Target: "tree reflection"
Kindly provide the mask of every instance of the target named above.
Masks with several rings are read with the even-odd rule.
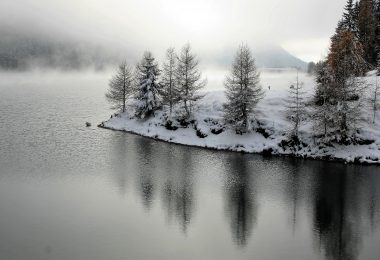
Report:
[[[138,158],[136,159],[138,163],[137,169],[139,173],[138,188],[140,192],[142,198],[143,204],[147,209],[150,209],[152,205],[154,197],[155,185],[155,166],[154,157],[157,153],[153,149],[154,142],[146,138],[135,137],[136,143],[137,154]]]
[[[112,177],[114,178],[120,193],[123,197],[125,195],[127,187],[127,173],[129,169],[129,163],[132,161],[127,157],[131,154],[128,153],[127,144],[127,135],[120,133],[115,133],[113,140],[112,146],[113,150],[112,151],[111,162],[113,174]]]
[[[121,191],[125,190],[126,177],[124,165],[135,173],[137,194],[145,208],[150,209],[154,201],[155,195],[159,194],[164,209],[162,213],[166,216],[169,222],[178,225],[183,233],[187,234],[195,209],[195,190],[202,192],[209,187],[207,182],[197,187],[194,179],[201,177],[210,178],[203,171],[207,169],[221,175],[224,186],[223,193],[225,215],[233,242],[242,248],[247,245],[257,221],[258,209],[258,199],[272,198],[275,206],[286,206],[286,214],[277,217],[285,221],[291,216],[293,228],[293,238],[309,239],[309,233],[303,229],[295,235],[295,228],[298,220],[303,224],[310,223],[310,228],[313,232],[312,238],[326,258],[336,260],[346,259],[351,260],[358,259],[362,245],[362,237],[375,229],[380,221],[379,214],[380,193],[379,189],[380,181],[377,167],[373,171],[350,165],[293,159],[259,159],[262,157],[232,153],[221,153],[209,160],[202,159],[213,152],[197,151],[192,148],[162,143],[139,137],[131,137],[128,150],[123,144],[115,148],[116,160],[129,160],[126,164],[122,163],[120,168],[115,168],[117,181]],[[207,209],[201,208],[199,213],[204,215],[210,213]],[[276,234],[277,230],[270,228],[264,232]],[[211,212],[211,219],[221,212]],[[257,195],[260,188],[260,198]],[[290,226],[289,220],[285,225]],[[221,198],[212,198],[217,201]],[[268,220],[262,219],[263,223]]]
[[[246,155],[236,154],[233,155],[229,156],[229,160],[227,165],[228,173],[226,180],[226,195],[225,193],[226,202],[225,207],[227,216],[229,217],[232,236],[237,245],[241,246],[245,246],[254,226],[256,222],[257,209],[252,181],[252,168],[248,164]]]
[[[183,149],[179,150],[175,150],[180,153],[176,153],[166,152],[167,172],[166,179],[162,190],[163,204],[166,210],[169,221],[173,221],[173,216],[180,226],[183,232],[186,233],[188,225],[190,224],[194,205],[192,166],[193,162],[191,153],[182,147]],[[168,148],[173,149],[173,146],[167,146]]]
[[[288,204],[291,208],[291,215],[293,232],[294,234],[295,230],[297,220],[297,216],[298,204],[300,199],[301,193],[302,180],[305,179],[306,176],[302,174],[303,170],[302,167],[302,163],[299,159],[291,158],[289,160],[289,166],[291,166],[288,173],[286,183],[287,183],[286,192],[288,201],[289,200]]]
[[[343,259],[348,260],[353,259],[357,259],[362,235],[363,226],[370,222],[365,210],[362,210],[363,206],[367,205],[362,188],[360,184],[359,174],[351,171],[343,165],[329,164],[324,163],[319,169],[320,171],[317,175],[316,189],[314,195],[314,229],[316,232],[318,240],[328,259]]]

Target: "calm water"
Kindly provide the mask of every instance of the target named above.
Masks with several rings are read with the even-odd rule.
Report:
[[[122,259],[278,259],[284,260],[309,259],[380,259],[380,168],[281,158],[266,159],[260,156],[211,151],[168,144],[128,134],[95,128],[96,124],[109,116],[110,112],[104,99],[108,75],[68,74],[0,74],[0,259],[63,259],[115,260]],[[94,127],[83,127],[86,121],[92,122]]]

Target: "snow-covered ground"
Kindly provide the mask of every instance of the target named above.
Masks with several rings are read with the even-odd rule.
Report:
[[[319,159],[338,160],[350,162],[380,164],[380,112],[377,116],[377,123],[373,125],[371,120],[372,112],[369,106],[362,120],[359,136],[364,140],[373,140],[372,144],[352,145],[338,145],[326,146],[314,144],[312,133],[312,123],[307,123],[302,125],[300,129],[300,140],[306,145],[301,145],[296,149],[282,146],[281,142],[288,139],[288,133],[291,127],[285,116],[285,104],[288,86],[295,81],[295,71],[278,72],[266,71],[262,73],[261,83],[266,92],[265,98],[257,105],[255,117],[259,123],[256,127],[256,131],[242,135],[236,134],[234,130],[223,124],[223,104],[225,100],[224,91],[208,91],[205,96],[198,104],[198,108],[194,113],[195,122],[186,127],[180,127],[176,130],[168,130],[165,126],[165,112],[158,112],[155,117],[145,120],[134,119],[128,112],[115,116],[100,124],[101,127],[135,133],[144,136],[174,143],[217,149],[253,153],[267,153],[279,155],[288,155]],[[309,97],[313,94],[314,82],[313,78],[301,73],[300,78]],[[365,78],[368,83],[373,83],[376,79],[373,75]]]

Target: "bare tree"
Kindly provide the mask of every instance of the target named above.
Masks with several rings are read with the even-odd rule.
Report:
[[[260,76],[257,70],[254,59],[249,48],[245,45],[241,45],[238,50],[232,65],[230,75],[227,76],[225,82],[227,102],[224,106],[225,110],[225,120],[229,123],[233,124],[237,133],[243,133],[249,130],[249,118],[251,117],[255,107],[259,101],[265,95],[260,84]]]
[[[207,84],[207,80],[202,80],[202,75],[198,67],[199,62],[195,55],[191,52],[191,48],[189,44],[188,44],[183,47],[180,55],[177,60],[178,62],[176,70],[176,81],[178,85],[179,98],[183,103],[187,118],[191,117],[191,111],[192,107],[196,101],[203,97],[203,96],[199,94],[199,90],[200,90]]]
[[[170,106],[169,107],[170,115],[172,114],[173,107],[176,102],[178,102],[178,88],[175,76],[176,69],[177,63],[177,58],[178,58],[175,52],[174,48],[169,48],[166,53],[166,60],[163,65],[162,69],[161,86],[162,84],[161,94],[163,99],[163,103]]]
[[[292,125],[291,133],[291,137],[298,139],[299,135],[299,130],[300,126],[305,120],[306,109],[305,108],[305,93],[303,90],[303,83],[299,81],[298,68],[297,73],[296,80],[295,84],[292,84],[289,88],[287,103],[287,117],[290,121]]]
[[[374,90],[374,95],[372,100],[373,104],[373,124],[377,123],[376,122],[376,117],[377,111],[379,107],[378,101],[378,97],[380,94],[380,86],[378,82],[378,75],[376,75],[376,78]]]
[[[120,64],[116,73],[111,79],[109,83],[109,89],[105,96],[106,96],[107,100],[112,104],[112,109],[121,109],[124,113],[126,110],[126,101],[128,97],[132,94],[133,90],[132,86],[133,78],[131,68],[124,62]]]

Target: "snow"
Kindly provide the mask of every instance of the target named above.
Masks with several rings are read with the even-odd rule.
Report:
[[[117,114],[99,125],[104,128],[125,131],[173,143],[224,150],[252,153],[270,153],[276,155],[284,155],[318,159],[337,160],[349,163],[359,163],[380,164],[380,113],[378,113],[376,124],[372,124],[371,119],[372,113],[370,105],[362,120],[359,135],[363,140],[374,140],[372,144],[342,145],[335,144],[328,146],[314,144],[312,133],[312,123],[309,122],[300,126],[300,139],[305,145],[297,149],[281,147],[281,142],[288,139],[288,133],[291,127],[290,122],[285,119],[285,105],[287,94],[287,87],[291,85],[295,79],[295,74],[270,73],[262,78],[261,83],[266,92],[264,99],[259,102],[256,109],[255,118],[259,123],[256,127],[261,129],[261,131],[256,130],[242,135],[237,134],[230,126],[223,125],[223,104],[226,100],[223,90],[206,92],[204,97],[198,103],[198,107],[193,116],[194,122],[187,127],[182,127],[176,121],[177,131],[165,129],[165,124],[168,110],[156,112],[155,116],[148,119],[137,119],[133,117],[133,111]],[[307,98],[312,96],[315,83],[312,77],[301,74],[301,80],[304,84]],[[375,75],[371,72],[365,79],[369,85],[376,81]],[[197,137],[197,131],[207,136],[203,138]],[[367,95],[371,96],[370,87]],[[217,133],[221,128],[223,132]],[[263,130],[266,133],[264,137]]]

